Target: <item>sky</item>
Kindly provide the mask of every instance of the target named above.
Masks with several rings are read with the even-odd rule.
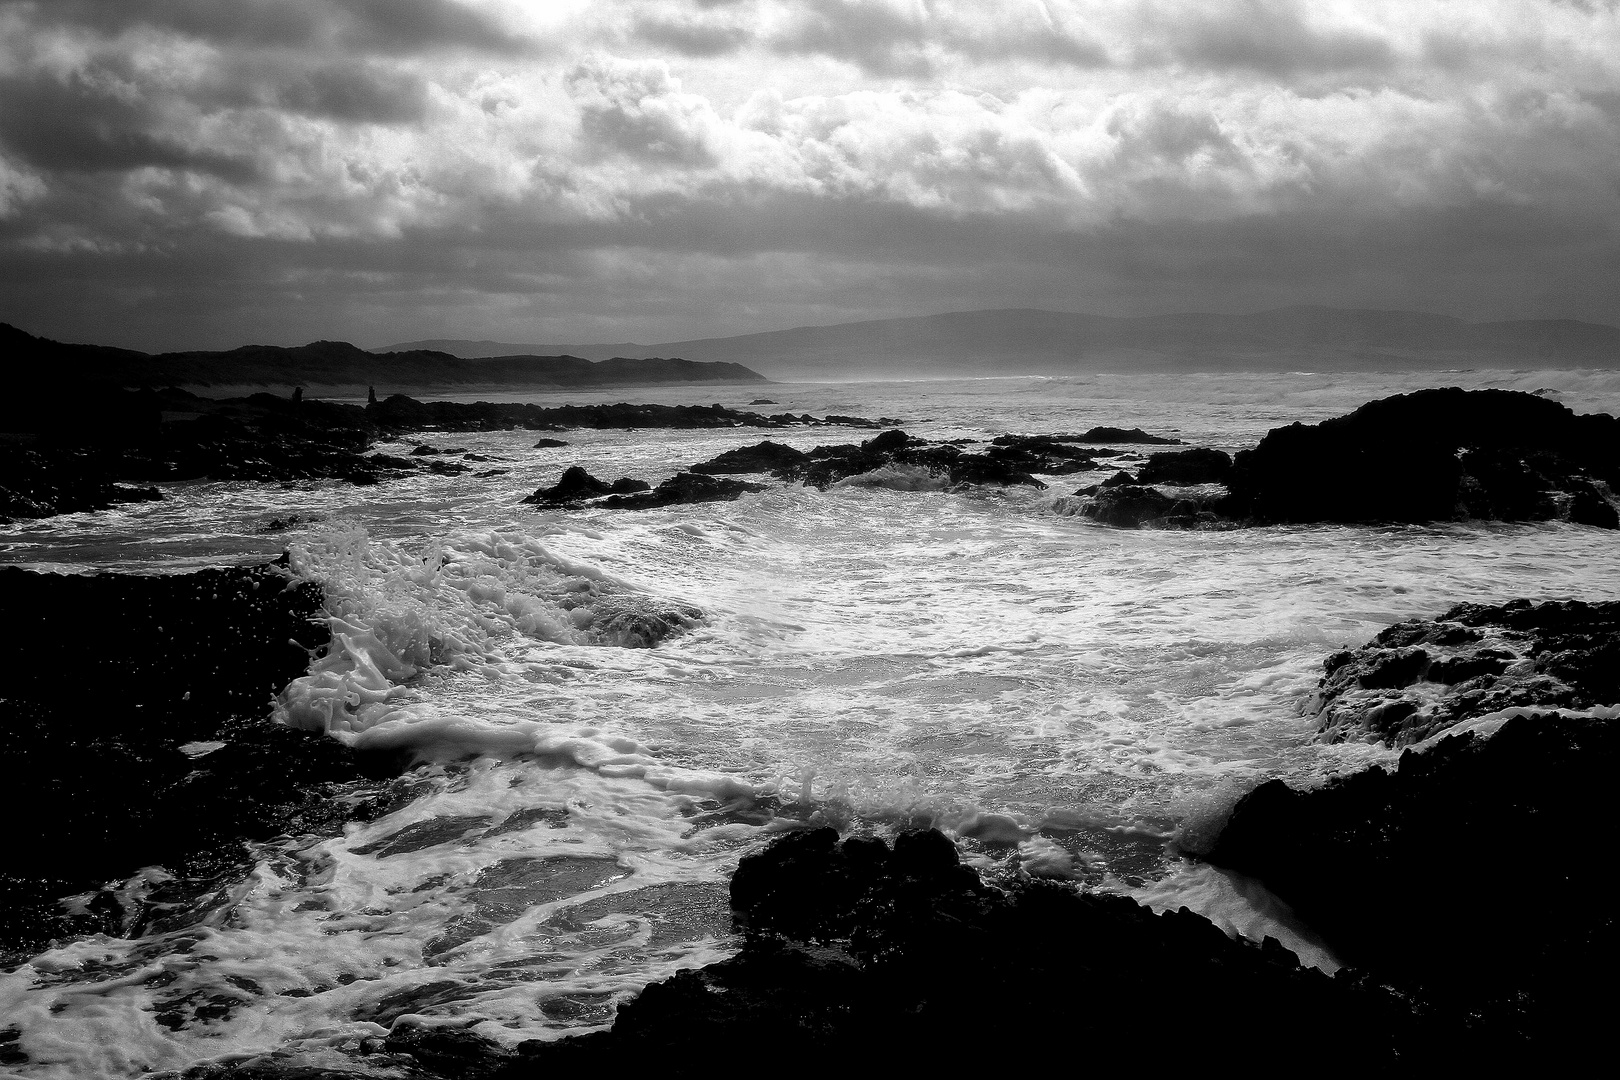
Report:
[[[1428,310],[1470,319],[1577,318],[1620,325],[1620,2],[1611,0],[787,0],[0,0],[0,320],[49,337],[156,350],[341,339],[368,346],[439,336],[531,343],[658,342],[943,311],[1024,306],[1112,315],[1250,311],[1301,303]]]

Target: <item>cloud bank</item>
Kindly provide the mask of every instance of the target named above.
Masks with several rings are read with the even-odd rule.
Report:
[[[1424,308],[1474,318],[1571,317],[1620,322],[1620,11],[1612,1],[1292,2],[1285,0],[713,0],[595,3],[470,0],[0,0],[0,318],[48,335],[158,349],[342,337],[368,344],[434,335],[542,341],[670,340],[858,318],[993,306],[1036,306],[1114,314],[1259,308],[1297,302]]]

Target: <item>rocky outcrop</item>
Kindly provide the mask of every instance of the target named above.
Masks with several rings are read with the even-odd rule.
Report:
[[[653,984],[620,1009],[613,1030],[546,1044],[526,1043],[497,1071],[500,1076],[554,1075],[649,1066],[683,1075],[710,1074],[709,1047],[722,1046],[739,1060],[790,1062],[792,1070],[908,1068],[951,1075],[1005,1070],[1010,1049],[1001,1038],[963,1038],[976,1016],[993,1025],[1010,1016],[1024,1037],[1014,1051],[1019,1072],[1071,1066],[1079,1043],[1091,1068],[1139,1065],[1143,1048],[1163,1037],[1164,1016],[1146,1003],[1161,1001],[1168,987],[1190,1006],[1176,1015],[1176,1037],[1194,1046],[1229,1046],[1254,1068],[1281,1068],[1319,1053],[1322,1018],[1333,1017],[1335,1062],[1350,1068],[1387,1068],[1412,1046],[1407,1015],[1390,996],[1305,969],[1273,942],[1264,948],[1229,939],[1206,920],[1184,910],[1159,916],[1129,900],[1025,880],[992,889],[960,863],[954,845],[938,832],[903,833],[891,845],[819,830],[787,835],[740,864],[730,891],[735,918],[748,937],[739,956]],[[1265,1017],[1265,1037],[1252,1037],[1256,1016]]]
[[[1620,704],[1620,603],[1546,602],[1515,601],[1499,606],[1460,604],[1436,619],[1413,620],[1390,626],[1365,646],[1332,654],[1325,662],[1325,674],[1305,710],[1316,717],[1323,734],[1332,740],[1373,739],[1398,747],[1422,740],[1468,719],[1511,708],[1536,707],[1578,709]]]
[[[797,481],[823,489],[837,483],[890,467],[911,469],[942,478],[942,487],[966,484],[1003,486],[1022,485],[1043,489],[1046,485],[1000,455],[966,452],[956,443],[931,442],[914,438],[902,430],[891,429],[861,443],[817,447],[806,453],[805,460],[773,470],[778,479]]]
[[[1186,486],[1215,483],[1224,484],[1228,482],[1232,468],[1232,458],[1222,451],[1204,448],[1196,448],[1183,451],[1153,453],[1138,471],[1138,481],[1143,484],[1156,484]]]
[[[768,440],[756,444],[727,451],[707,461],[691,466],[690,472],[709,474],[769,473],[781,469],[791,469],[801,465],[808,458],[805,453],[794,448]]]
[[[1402,989],[1420,1012],[1455,1019],[1465,1030],[1454,1049],[1497,1071],[1521,1068],[1562,1070],[1604,1051],[1610,1000],[1595,973],[1612,971],[1618,959],[1614,909],[1599,881],[1604,854],[1593,846],[1591,824],[1608,820],[1620,738],[1620,722],[1550,713],[1512,717],[1488,739],[1473,731],[1444,737],[1422,752],[1409,748],[1394,771],[1374,767],[1308,791],[1269,781],[1241,800],[1207,856],[1213,863],[1257,877],[1349,963]]]
[[[398,393],[366,408],[366,418],[385,434],[400,434],[424,430],[463,431],[529,429],[534,430],[668,428],[691,429],[746,427],[773,428],[796,426],[826,426],[879,427],[882,422],[859,417],[829,415],[821,420],[809,415],[777,414],[772,416],[714,405],[607,404],[548,406],[513,403],[422,402]]]
[[[1104,449],[1084,449],[1071,444],[1081,437],[1041,435],[1016,435],[1008,434],[995,437],[986,452],[988,456],[1009,468],[1031,473],[1063,475],[1097,468],[1096,459],[1117,456],[1121,452]]]
[[[1501,390],[1466,391],[1451,388],[1418,391],[1369,403],[1350,414],[1315,425],[1296,424],[1270,431],[1257,447],[1236,455],[1225,513],[1260,523],[1303,522],[1420,522],[1469,518],[1496,520],[1564,520],[1607,528],[1620,527],[1612,495],[1620,480],[1620,421],[1605,414],[1577,415],[1565,406],[1535,395]]]
[[[1078,510],[1081,516],[1105,525],[1121,528],[1187,528],[1214,527],[1220,524],[1219,516],[1211,509],[1213,498],[1174,498],[1155,489],[1130,483],[1129,475],[1122,472],[1097,486],[1081,490],[1077,495],[1090,497]]]
[[[13,413],[9,428],[18,429],[15,438],[0,445],[0,517],[33,517],[104,508],[111,504],[161,498],[156,482],[208,479],[276,482],[333,479],[366,485],[424,470],[447,474],[467,471],[461,463],[364,454],[375,434],[362,408],[315,401],[297,401],[261,393],[245,399],[209,401],[178,390],[103,393],[87,415],[48,409]]]
[[[564,471],[557,484],[547,488],[539,488],[523,499],[522,503],[552,507],[570,507],[608,495],[624,495],[648,491],[652,488],[647,482],[628,477],[622,477],[610,483],[592,476],[582,466],[573,466]]]
[[[63,575],[0,567],[0,593],[6,601],[0,644],[11,664],[0,702],[8,723],[0,748],[0,814],[28,825],[16,832],[0,876],[0,955],[37,950],[51,937],[181,926],[218,888],[247,869],[244,840],[265,839],[287,829],[319,833],[384,805],[392,762],[366,762],[336,741],[273,724],[269,717],[271,696],[306,669],[311,652],[327,640],[324,624],[312,621],[322,602],[317,587],[292,580],[281,563],[163,576],[113,574]],[[164,868],[132,893],[102,888],[152,865]],[[89,892],[77,916],[58,906],[57,897]]]
[[[715,477],[693,472],[682,472],[653,488],[636,493],[614,494],[603,499],[596,505],[620,509],[644,509],[673,505],[735,500],[744,494],[767,490],[765,485]]]
[[[1116,427],[1103,426],[1092,428],[1080,435],[1057,437],[1069,441],[1087,443],[1169,445],[1179,444],[1181,440],[1148,434],[1139,428],[1124,429]]]

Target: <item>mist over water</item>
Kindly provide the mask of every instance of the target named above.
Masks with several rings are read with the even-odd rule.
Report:
[[[504,476],[422,476],[370,488],[202,483],[170,486],[165,501],[3,527],[0,560],[75,570],[104,566],[158,573],[291,551],[294,572],[326,586],[334,647],[279,696],[278,717],[353,744],[407,750],[420,762],[413,797],[393,813],[332,838],[292,837],[262,847],[258,869],[200,924],[137,940],[95,938],[64,945],[0,977],[0,1013],[21,1029],[27,1076],[120,1076],[277,1049],[306,1064],[357,1067],[350,1055],[397,1023],[458,1024],[504,1040],[559,1037],[610,1024],[614,1007],[648,981],[725,956],[732,947],[725,883],[738,858],[779,830],[816,820],[883,833],[922,822],[945,826],[989,873],[1026,869],[1205,913],[1236,932],[1277,935],[1315,964],[1334,964],[1246,886],[1177,856],[1174,838],[1212,828],[1234,797],[1268,776],[1302,781],[1388,759],[1379,747],[1317,744],[1299,709],[1328,653],[1463,600],[1620,599],[1620,560],[1612,532],[1562,524],[1267,528],[1222,532],[1116,531],[1073,517],[1071,492],[1107,473],[1048,477],[1048,490],[909,491],[781,486],[728,503],[644,511],[535,511],[518,499],[577,463],[598,477],[652,480],[764,436],[805,449],[871,433],[827,429],[561,432],[566,448],[534,450],[535,432],[428,434],[419,441],[483,454]],[[1434,384],[1546,391],[1578,411],[1620,411],[1620,373],[1461,372],[1423,375],[1142,376],[656,389],[631,398],[668,403],[774,399],[761,410],[899,416],[914,436],[949,439],[1132,426],[1231,451],[1252,445],[1272,426],[1339,415],[1372,398]],[[268,521],[295,515],[308,524],[266,534]],[[565,395],[573,402],[625,399],[620,392]]]

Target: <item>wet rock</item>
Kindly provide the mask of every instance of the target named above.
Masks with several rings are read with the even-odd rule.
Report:
[[[1582,709],[1620,703],[1620,603],[1546,602],[1516,600],[1502,606],[1460,604],[1435,619],[1410,620],[1390,627],[1359,649],[1334,654],[1325,662],[1325,673],[1304,711],[1317,718],[1320,730],[1331,740],[1372,739],[1400,747],[1429,737],[1467,719],[1510,708],[1547,707]]]
[[[532,448],[539,449],[558,448],[570,445],[567,441],[547,437],[537,440]]]
[[[1153,453],[1138,471],[1138,480],[1143,484],[1190,485],[1226,482],[1231,473],[1232,459],[1225,452],[1203,448],[1196,448],[1183,451]]]
[[[756,445],[729,450],[707,461],[693,465],[690,471],[705,474],[766,473],[800,466],[806,459],[806,454],[794,448],[765,439]]]
[[[1098,488],[1118,488],[1138,485],[1138,480],[1128,472],[1119,470],[1099,483]]]
[[[1095,459],[1100,456],[1108,456],[1110,452],[1078,448],[1052,436],[1036,435],[1009,435],[996,436],[987,452],[989,456],[1025,472],[1061,475],[1093,469]]]
[[[0,814],[31,823],[10,846],[0,878],[0,953],[36,949],[51,937],[184,926],[206,909],[213,892],[248,868],[245,840],[263,840],[284,830],[331,831],[384,801],[394,763],[365,759],[333,740],[271,723],[271,696],[306,669],[311,651],[326,639],[318,587],[291,580],[283,563],[166,576],[49,574],[0,567],[0,594],[7,598],[0,645],[15,666],[0,696],[8,722],[0,762],[8,781],[0,791]],[[95,635],[94,647],[63,648],[63,642],[87,640],[86,612],[108,630]],[[89,893],[78,916],[58,906],[57,897]],[[126,890],[102,890],[152,866],[162,867]]]
[[[734,500],[744,494],[767,490],[765,485],[715,477],[693,472],[682,472],[651,489],[637,493],[611,495],[601,500],[597,505],[621,509],[642,509],[672,505]]]
[[[1139,428],[1123,429],[1115,427],[1102,426],[1090,429],[1082,435],[1069,437],[1072,441],[1094,443],[1169,445],[1179,444],[1181,440],[1150,435]]]
[[[522,499],[523,503],[547,506],[565,506],[609,494],[613,486],[590,475],[583,467],[574,466],[566,469],[557,483],[549,488],[538,488],[530,495]]]
[[[1620,421],[1605,414],[1579,415],[1547,398],[1512,391],[1448,389],[1422,390],[1369,403],[1350,414],[1315,425],[1296,424],[1272,430],[1255,449],[1239,452],[1234,462],[1226,513],[1260,522],[1361,521],[1419,522],[1471,518],[1502,520],[1566,520],[1608,528],[1620,527],[1611,492],[1620,484]]]
[[[870,428],[880,426],[877,421],[851,416],[829,416],[824,419],[786,414],[772,417],[716,405],[609,404],[546,406],[532,404],[494,403],[422,402],[397,393],[365,409],[365,417],[381,432],[394,434],[430,430],[444,431],[527,430],[673,428],[780,427],[798,425],[837,425]]]
[[[610,494],[631,494],[650,490],[651,486],[648,482],[638,479],[627,477],[621,477],[613,482],[608,489]]]
[[[1597,855],[1582,824],[1608,819],[1620,723],[1550,712],[1512,717],[1488,738],[1474,731],[1443,737],[1422,751],[1407,749],[1394,772],[1374,767],[1305,791],[1271,780],[1241,800],[1207,856],[1212,862],[1260,879],[1347,962],[1408,994],[1417,1014],[1452,1020],[1458,1033],[1447,1049],[1498,1070],[1566,1068],[1604,1051],[1608,995],[1594,991],[1591,975],[1619,961],[1613,906],[1592,893]]]
[[[710,1071],[704,1048],[722,1045],[742,1060],[790,1060],[796,1071],[834,1067],[940,1069],[947,1076],[1005,1066],[1007,1048],[1000,1039],[963,1039],[964,1003],[993,1001],[998,1014],[1017,1017],[1020,1031],[1064,1033],[1061,1038],[1025,1040],[1017,1050],[1020,1070],[1072,1065],[1075,1041],[1083,1042],[1090,1067],[1125,1067],[1162,1035],[1162,1018],[1143,1006],[1170,986],[1198,1005],[1177,1018],[1177,1036],[1197,1045],[1225,1045],[1257,1015],[1267,1016],[1266,1039],[1244,1042],[1244,1059],[1263,1068],[1296,1060],[1316,1045],[1320,1017],[1335,1017],[1337,1061],[1357,1067],[1387,1066],[1410,1041],[1402,1008],[1382,993],[1299,968],[1291,953],[1232,941],[1207,921],[1185,911],[1159,916],[1125,898],[1082,894],[1052,883],[1019,882],[1006,892],[988,887],[960,863],[953,844],[937,832],[903,833],[893,845],[819,830],[786,836],[741,862],[732,886],[732,909],[747,938],[738,956],[652,985],[620,1008],[613,1030],[545,1044],[522,1043],[504,1076],[651,1066],[689,1076]]]
[[[897,468],[943,479],[930,487],[965,485],[1021,485],[1043,488],[1047,485],[1017,467],[1017,462],[988,453],[967,453],[956,443],[934,443],[915,438],[896,428],[860,443],[819,446],[806,453],[803,461],[778,467],[772,473],[780,479],[800,481],[822,489],[887,468]]]
[[[749,403],[750,407],[753,407],[765,405],[775,405],[779,403],[771,399],[757,398]]]
[[[1152,488],[1127,485],[1108,487],[1106,483],[1093,494],[1092,501],[1080,508],[1080,515],[1103,524],[1121,528],[1137,528],[1158,523],[1171,516],[1177,501]],[[1121,472],[1119,476],[1129,476]]]

